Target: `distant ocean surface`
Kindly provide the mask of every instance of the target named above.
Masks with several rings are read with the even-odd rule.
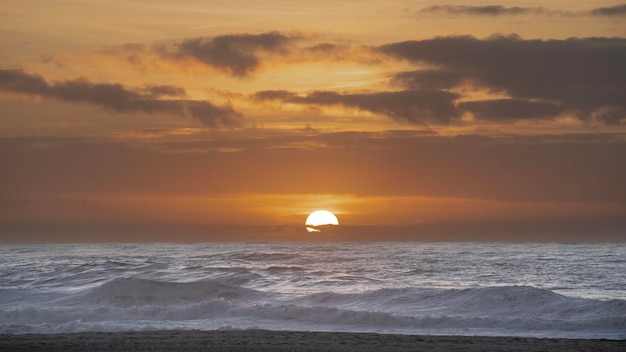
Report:
[[[13,334],[168,329],[252,329],[470,335],[490,335],[626,339],[626,244],[515,244],[493,243],[295,243],[284,244],[203,243],[199,244],[125,244],[0,246],[0,332]]]

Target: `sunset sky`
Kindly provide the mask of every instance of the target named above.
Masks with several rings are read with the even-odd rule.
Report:
[[[35,242],[354,240],[626,241],[626,3],[614,1],[353,1],[331,0],[305,1],[25,0],[3,3],[0,14],[0,243]],[[303,225],[308,213],[323,208],[336,214],[341,225],[331,231],[309,234]]]

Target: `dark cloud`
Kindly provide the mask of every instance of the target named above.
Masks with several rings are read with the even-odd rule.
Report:
[[[600,7],[592,9],[588,11],[579,12],[575,12],[559,10],[554,10],[543,7],[527,7],[492,5],[481,6],[471,5],[436,5],[424,8],[418,11],[422,14],[427,13],[436,13],[452,15],[485,16],[504,16],[527,15],[550,15],[573,16],[622,16],[626,16],[626,4],[607,7]]]
[[[452,122],[458,115],[454,102],[459,96],[458,94],[437,90],[403,90],[405,91],[342,94],[328,91],[315,91],[303,96],[287,91],[261,91],[254,94],[253,98],[259,100],[276,100],[289,103],[308,105],[325,106],[336,105],[389,116],[397,120],[420,124],[447,124]]]
[[[185,97],[186,93],[184,88],[170,85],[152,85],[144,88],[141,93],[151,97]]]
[[[482,120],[497,121],[517,120],[526,119],[543,119],[556,117],[564,111],[557,105],[549,102],[531,101],[516,99],[497,99],[495,100],[471,101],[459,103],[458,108],[463,111],[467,111],[473,114],[475,118]]]
[[[455,15],[479,15],[494,16],[513,15],[536,14],[558,14],[562,12],[547,9],[543,7],[507,7],[499,5],[478,6],[466,5],[435,5],[420,10],[419,13],[443,13]]]
[[[218,106],[206,101],[194,101],[188,100],[180,103],[179,105],[186,114],[191,116],[206,126],[215,128],[218,127],[242,127],[242,120],[241,115],[229,106]]]
[[[113,56],[145,71],[153,69],[181,69],[188,72],[190,66],[206,67],[231,76],[241,78],[250,76],[263,68],[265,64],[290,64],[302,62],[332,62],[341,61],[358,62],[370,64],[376,62],[378,58],[372,54],[370,47],[350,45],[344,41],[317,41],[318,37],[294,32],[267,32],[258,34],[243,33],[239,34],[229,34],[212,37],[185,38],[158,44],[126,44],[114,47],[97,49],[93,51],[96,55]],[[168,63],[163,67],[162,62]]]
[[[125,143],[58,138],[0,138],[0,165],[10,165],[10,172],[0,173],[0,193],[15,198],[30,194],[79,193],[110,193],[231,194],[238,193],[293,194],[305,192],[313,194],[352,194],[358,196],[427,196],[512,201],[543,201],[614,202],[626,205],[626,188],[622,185],[626,177],[626,139],[624,134],[588,134],[490,137],[469,135],[452,137],[406,131],[391,132],[290,133],[262,138],[240,138],[236,140],[201,140],[170,142]],[[305,143],[323,146],[316,148],[299,148],[294,143]],[[219,152],[219,147],[234,148],[240,151],[228,153]]]
[[[186,40],[168,47],[162,47],[161,52],[165,57],[177,59],[191,59],[227,72],[232,75],[241,77],[246,76],[258,69],[261,64],[260,54],[264,53],[281,54],[286,54],[288,45],[301,36],[284,34],[277,32],[259,34],[233,34],[207,38],[196,38]]]
[[[21,71],[23,70],[0,69],[0,89],[7,91],[29,94],[41,95],[45,95],[50,91],[50,87],[43,78],[37,75],[30,75]]]
[[[307,50],[311,53],[318,54],[322,54],[329,55],[341,51],[348,49],[347,45],[343,45],[327,42],[323,42],[325,43],[319,43],[307,48],[306,50]]]
[[[431,86],[441,88],[470,84],[499,93],[504,92],[515,100],[542,101],[552,103],[582,119],[597,118],[613,122],[626,120],[626,64],[626,38],[575,38],[564,40],[524,40],[516,36],[496,36],[481,40],[471,36],[455,36],[389,44],[380,47],[381,51],[393,57],[438,67],[424,71],[401,72],[395,75],[392,81],[413,89]],[[540,106],[536,104],[525,104],[527,108]],[[609,111],[609,117],[605,118],[605,111]],[[503,103],[512,107],[513,103]],[[543,109],[548,109],[548,105],[544,105]]]
[[[181,99],[177,100],[158,100],[159,96],[180,97],[185,95],[184,89],[172,86],[149,86],[139,89],[129,89],[120,84],[102,83],[92,83],[82,79],[58,82],[49,85],[41,76],[28,74],[20,70],[14,70],[0,69],[0,90],[8,92],[27,94],[68,102],[86,103],[103,107],[122,113],[138,112],[166,114],[192,117],[208,127],[234,127],[242,125],[241,116],[229,106],[218,106],[206,101],[197,101]]]
[[[466,78],[461,71],[442,68],[440,69],[428,69],[415,71],[401,72],[394,74],[391,79],[392,83],[398,85],[412,89],[449,89],[462,84],[464,79]]]
[[[372,56],[367,47],[354,47],[348,44],[342,43],[322,42],[307,46],[299,47],[290,54],[299,61],[329,61],[333,62],[342,61],[349,61],[370,64],[375,63],[376,58]]]
[[[173,242],[172,234],[176,234],[176,242],[284,242],[288,241],[301,242],[378,242],[382,241],[457,242],[479,241],[492,242],[535,242],[540,243],[551,242],[570,243],[583,242],[602,243],[613,242],[626,243],[624,232],[626,225],[625,217],[613,216],[569,216],[565,218],[540,218],[504,220],[463,220],[423,221],[418,224],[402,225],[389,224],[381,225],[354,225],[346,224],[312,235],[305,235],[303,224],[267,225],[139,223],[65,223],[61,222],[51,223],[21,223],[16,221],[0,223],[0,242],[14,244],[71,243],[108,242],[112,243]]]
[[[289,102],[295,102],[299,99],[303,99],[303,98],[292,92],[284,90],[269,90],[263,91],[256,92],[253,96],[254,99],[259,100],[277,100]]]
[[[620,5],[609,7],[602,7],[596,8],[590,11],[590,14],[596,16],[626,16],[626,4],[622,4],[624,5]]]

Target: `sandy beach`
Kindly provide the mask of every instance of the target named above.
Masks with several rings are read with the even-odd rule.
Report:
[[[172,330],[168,331],[150,331],[138,332],[46,334],[0,335],[0,351],[162,351],[347,351],[626,351],[626,340],[562,339],[545,339],[518,337],[431,336],[360,333],[304,332],[253,330],[231,331],[191,331]]]

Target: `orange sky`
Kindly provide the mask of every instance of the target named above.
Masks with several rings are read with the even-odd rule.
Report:
[[[625,241],[626,234],[626,4],[614,1],[522,1],[518,2],[350,1],[178,1],[59,1],[27,0],[3,5],[0,14],[0,161],[0,242],[286,240],[492,240]],[[341,224],[333,233],[312,237],[304,231],[305,216],[318,208],[335,212]]]

